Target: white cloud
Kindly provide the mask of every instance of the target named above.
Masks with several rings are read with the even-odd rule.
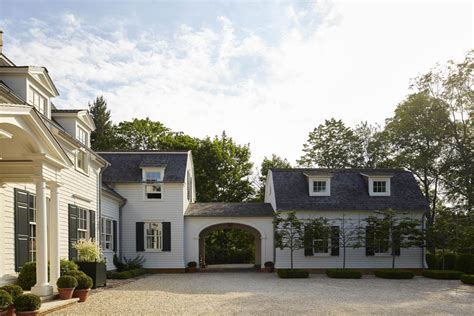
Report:
[[[103,94],[107,99],[115,121],[148,116],[174,129],[197,136],[214,135],[225,130],[240,143],[251,143],[254,161],[259,162],[264,156],[276,153],[293,161],[299,157],[308,132],[325,119],[332,117],[341,118],[352,125],[363,119],[380,123],[392,114],[395,106],[408,92],[409,79],[448,59],[461,59],[472,46],[472,7],[468,4],[435,3],[365,4],[318,2],[314,7],[301,10],[290,6],[281,37],[277,44],[270,44],[263,38],[245,29],[244,35],[240,35],[238,26],[224,16],[216,16],[220,27],[195,29],[185,25],[178,29],[171,39],[164,39],[157,30],[147,29],[134,37],[128,36],[119,21],[115,32],[108,34],[68,13],[61,17],[62,27],[53,31],[43,20],[30,21],[29,36],[10,38],[6,32],[5,51],[17,64],[37,64],[47,66],[62,95],[56,103],[63,107],[85,107],[96,95]]]

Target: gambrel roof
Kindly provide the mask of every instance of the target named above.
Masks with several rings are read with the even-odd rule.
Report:
[[[141,152],[100,152],[97,153],[112,165],[103,172],[103,181],[107,183],[138,183],[143,181],[142,170],[143,166],[155,166],[160,167],[165,166],[163,182],[167,182],[184,183],[186,178],[186,172],[188,156],[189,152],[185,151],[169,152]]]
[[[323,211],[342,210],[346,211],[381,210],[390,209],[404,211],[425,211],[429,209],[429,205],[423,195],[416,180],[411,172],[400,169],[324,169],[320,168],[314,169],[277,169],[271,169],[277,210],[314,210]],[[309,196],[308,177],[319,175],[330,176],[330,196]],[[376,177],[385,176],[390,178],[390,196],[369,196],[367,176],[372,176]]]

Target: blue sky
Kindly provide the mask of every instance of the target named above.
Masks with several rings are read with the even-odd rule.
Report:
[[[381,124],[408,94],[410,79],[449,59],[460,60],[473,45],[473,7],[470,1],[317,1],[313,2],[229,1],[16,1],[0,0],[0,28],[4,30],[4,53],[19,65],[32,64],[47,67],[61,94],[54,103],[63,108],[83,108],[97,95],[105,95],[115,121],[147,116],[161,121],[170,128],[197,136],[215,135],[224,130],[240,143],[250,143],[254,162],[259,163],[263,157],[275,153],[294,161],[298,158],[309,131],[326,119],[333,117],[340,118],[352,126],[363,120]]]

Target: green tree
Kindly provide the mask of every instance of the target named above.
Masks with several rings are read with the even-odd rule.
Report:
[[[450,156],[449,139],[446,131],[449,127],[449,118],[447,108],[425,93],[417,93],[411,95],[396,108],[394,117],[387,120],[384,132],[390,144],[391,159],[394,165],[409,169],[420,182],[422,191],[430,206],[430,211],[427,215],[428,225],[432,224],[435,217],[440,188],[440,180],[449,169],[448,161]]]
[[[346,250],[349,248],[355,248],[358,244],[358,239],[359,233],[361,226],[360,220],[356,221],[352,219],[347,217],[344,212],[341,217],[337,218],[332,221],[333,224],[338,224],[339,230],[339,234],[338,239],[340,247],[343,251],[343,260],[342,264],[343,264],[342,268],[345,269],[346,267]]]
[[[224,131],[220,137],[216,137],[212,139],[208,137],[200,141],[198,146],[193,153],[195,171],[197,200],[203,202],[239,202],[248,200],[255,194],[250,180],[253,165],[250,161],[251,154],[249,145],[239,145],[234,142],[232,138],[227,136]]]
[[[205,239],[205,255],[206,265],[211,264],[249,263],[255,263],[255,237],[250,232],[240,229],[230,228],[232,229],[218,229],[208,234]]]
[[[259,172],[259,176],[257,186],[257,192],[256,201],[264,201],[265,193],[265,186],[267,178],[268,172],[271,168],[291,168],[291,164],[289,162],[286,158],[282,158],[274,154],[273,153],[271,158],[264,157]]]
[[[464,61],[460,63],[449,61],[447,66],[441,66],[417,78],[413,86],[419,90],[429,95],[442,105],[448,107],[450,119],[448,127],[445,132],[449,135],[453,150],[453,155],[450,161],[450,171],[446,175],[443,180],[447,195],[450,201],[462,206],[464,210],[472,212],[474,203],[474,89],[474,78],[473,74],[474,66],[474,49],[468,52]]]
[[[104,151],[111,150],[114,145],[114,139],[113,126],[111,120],[110,110],[107,109],[107,103],[103,96],[97,96],[93,103],[88,105],[90,114],[92,115],[96,129],[91,134],[91,148],[96,151]]]
[[[290,212],[283,216],[278,212],[274,219],[275,232],[274,230],[275,245],[282,250],[286,248],[290,248],[290,268],[293,269],[294,255],[294,251],[305,248],[304,224],[302,220],[297,217],[295,212]]]
[[[116,139],[116,143],[115,145],[117,149],[126,150],[165,150],[169,149],[172,138],[172,131],[160,122],[156,121],[152,121],[148,118],[144,119],[134,119],[131,121],[121,121],[115,129]]]
[[[303,146],[303,156],[296,162],[301,166],[313,167],[315,166],[329,168],[352,168],[363,167],[364,163],[363,141],[355,134],[353,130],[345,125],[342,120],[336,120],[333,117],[329,120],[325,120],[325,123],[318,126],[310,133],[307,141]]]
[[[390,166],[390,162],[387,159],[387,154],[388,146],[387,141],[379,125],[371,125],[366,120],[356,125],[353,131],[358,140],[359,140],[363,163],[358,167],[369,168],[373,168],[386,167]]]

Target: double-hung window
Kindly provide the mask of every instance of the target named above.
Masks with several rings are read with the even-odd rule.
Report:
[[[385,254],[389,252],[390,236],[389,228],[380,232],[374,236],[374,253],[377,254]]]
[[[102,247],[104,250],[108,250],[112,251],[114,249],[113,240],[113,234],[115,233],[113,230],[113,221],[110,219],[106,218],[102,218],[101,222],[102,240]]]
[[[83,128],[79,127],[78,126],[77,134],[77,138],[83,145],[87,145],[87,139],[88,135],[86,131]]]
[[[156,222],[147,222],[149,223],[145,223],[145,246],[146,250],[162,250],[163,246],[163,232],[162,223]]]
[[[78,227],[77,238],[80,239],[84,239],[88,238],[88,224],[87,226],[88,221],[88,217],[87,215],[89,211],[85,209],[79,208],[78,211]]]
[[[86,170],[85,155],[86,157],[85,152],[81,151],[83,150],[78,150],[77,153],[77,168],[78,168],[84,171]]]
[[[29,102],[34,105],[34,106],[41,114],[46,115],[47,115],[47,99],[40,94],[39,92],[34,89],[30,87],[29,98]]]
[[[331,246],[330,243],[330,238],[329,234],[319,234],[318,236],[317,234],[313,240],[313,250],[314,254],[324,254],[328,253]]]
[[[143,174],[144,178],[145,186],[145,198],[148,200],[161,200],[163,196],[163,184],[161,183],[162,179],[162,170],[144,170]]]

